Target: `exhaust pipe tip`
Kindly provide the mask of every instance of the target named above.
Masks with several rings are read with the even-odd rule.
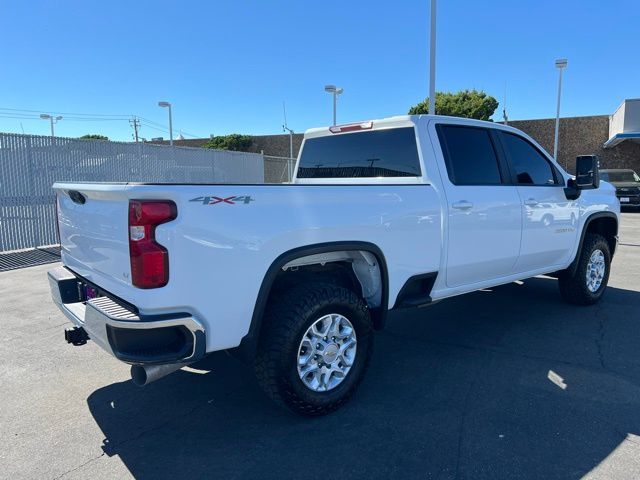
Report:
[[[139,387],[145,386],[178,370],[187,364],[180,363],[176,364],[154,365],[132,365],[130,370],[132,382]]]
[[[144,367],[140,365],[131,365],[131,378],[134,384],[138,386],[143,386],[147,384],[148,377]]]

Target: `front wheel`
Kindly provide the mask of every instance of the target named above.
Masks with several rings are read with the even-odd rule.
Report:
[[[560,292],[564,300],[570,303],[580,305],[592,305],[600,300],[607,286],[610,270],[611,256],[608,242],[602,235],[590,233],[586,235],[576,269],[572,276],[565,270],[558,276]]]
[[[283,293],[271,301],[265,314],[262,331],[255,362],[255,368],[257,379],[269,397],[297,413],[305,415],[323,415],[339,408],[354,392],[365,373],[373,347],[373,329],[368,309],[360,297],[348,289],[324,283],[315,283],[298,287]]]

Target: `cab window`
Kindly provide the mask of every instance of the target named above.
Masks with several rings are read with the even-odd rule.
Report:
[[[507,156],[514,171],[516,179],[518,185],[549,186],[558,185],[561,178],[552,165],[533,145],[523,138],[517,135],[505,132],[501,132],[502,142]]]
[[[449,179],[455,185],[500,185],[502,181],[498,160],[491,136],[488,129],[469,126],[449,125],[438,125],[437,132],[443,152]]]
[[[392,177],[419,177],[421,173],[415,130],[411,127],[375,130],[364,132],[329,135],[305,140],[301,155],[297,178],[359,178]]]

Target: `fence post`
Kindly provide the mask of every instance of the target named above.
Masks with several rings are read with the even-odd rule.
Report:
[[[2,149],[7,148],[4,135],[0,133],[0,177],[2,180],[0,183],[0,252],[8,249],[5,244],[5,237],[8,236],[8,231],[5,218],[5,212],[9,208],[5,208],[3,196],[5,195],[8,197],[9,191],[6,189],[5,182],[9,179],[5,177],[4,169],[6,168],[8,178],[9,170],[4,154],[2,154]],[[7,235],[2,234],[7,231]]]

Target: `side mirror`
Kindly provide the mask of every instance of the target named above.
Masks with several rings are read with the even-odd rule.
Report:
[[[575,185],[579,190],[596,189],[599,187],[599,158],[595,155],[584,155],[576,157],[576,172]]]
[[[567,187],[564,189],[567,200],[576,200],[580,195],[581,190],[595,189],[599,188],[599,184],[600,180],[599,175],[599,157],[595,155],[584,155],[576,157],[576,172],[575,179],[569,179],[567,183]]]

